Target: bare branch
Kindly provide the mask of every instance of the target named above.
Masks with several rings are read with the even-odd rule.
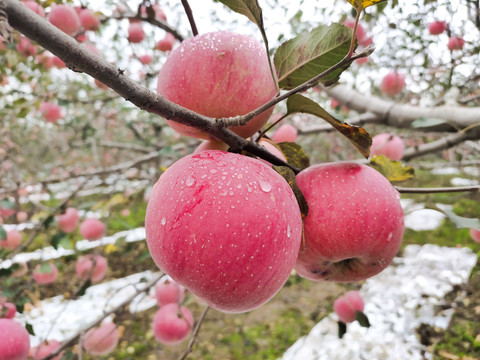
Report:
[[[184,352],[178,359],[179,360],[183,360],[191,353],[192,349],[197,337],[200,330],[200,328],[207,313],[210,308],[209,306],[206,306],[201,315],[196,325],[192,336],[187,346],[187,348]]]
[[[188,18],[192,31],[193,35],[196,36],[198,35],[198,30],[194,19],[192,10],[188,2],[188,0],[181,0],[182,4],[185,10],[185,12]]]
[[[480,185],[475,185],[473,186],[451,187],[426,188],[411,188],[396,186],[394,187],[401,193],[416,193],[420,194],[439,193],[443,193],[466,192],[476,192],[480,191]]]

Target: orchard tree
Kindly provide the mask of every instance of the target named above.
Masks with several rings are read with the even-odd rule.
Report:
[[[149,327],[157,341],[168,346],[191,338],[180,359],[189,356],[209,307],[228,313],[248,312],[265,304],[283,287],[293,272],[311,281],[356,282],[374,276],[387,267],[398,253],[405,230],[400,193],[458,192],[478,195],[479,185],[448,187],[411,187],[398,185],[412,179],[422,157],[432,163],[478,164],[480,129],[479,57],[480,19],[478,3],[465,0],[409,2],[377,0],[348,0],[344,3],[289,4],[281,1],[222,0],[211,3],[211,13],[205,13],[215,24],[206,32],[204,10],[183,1],[103,2],[0,0],[0,139],[0,225],[20,224],[32,219],[32,227],[22,231],[0,228],[1,276],[9,280],[0,302],[2,329],[11,333],[13,346],[0,342],[0,359],[57,358],[79,354],[106,355],[115,350],[125,326],[105,319],[119,312],[137,296],[154,289],[159,307]],[[117,247],[106,245],[103,256],[89,244],[87,252],[75,246],[80,239],[94,244],[136,215],[133,203],[141,192],[148,254],[161,272],[137,288],[136,293],[61,343],[42,333],[40,346],[31,348],[24,330],[13,318],[12,303],[21,312],[34,301],[24,294],[29,286],[50,287],[68,265],[53,260],[22,265],[15,260],[18,254],[49,246],[73,250],[75,263],[70,272],[76,282],[62,292],[73,298],[83,295],[87,288],[108,278],[110,264],[124,257],[109,256]],[[356,319],[369,326],[362,298],[354,291],[334,303],[342,327]],[[129,189],[93,204],[87,192],[111,180],[112,173],[131,186],[140,183],[140,189]],[[470,228],[476,242],[480,221],[440,209],[460,228]],[[188,307],[195,299],[207,305],[196,320]],[[112,221],[115,211],[125,220]],[[218,10],[230,20],[214,16]]]

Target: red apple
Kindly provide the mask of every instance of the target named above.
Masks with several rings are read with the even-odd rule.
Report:
[[[287,160],[282,152],[274,143],[267,139],[263,138],[259,141],[259,145],[263,146],[267,151],[274,155],[278,158],[286,162],[287,162]],[[259,158],[259,160],[263,162],[269,166],[273,165],[269,162],[263,159]]]
[[[151,63],[153,59],[153,56],[149,54],[145,54],[140,56],[139,55],[139,59],[142,64],[147,65]]]
[[[79,13],[79,18],[81,23],[84,30],[89,30],[94,31],[98,30],[98,29],[100,25],[100,20],[96,14],[90,9],[81,9]]]
[[[167,32],[164,38],[158,41],[156,45],[156,49],[162,51],[166,52],[167,51],[171,51],[176,40],[173,34]]]
[[[95,218],[86,218],[81,224],[79,229],[82,236],[86,239],[90,241],[97,240],[103,237],[106,229],[104,223],[99,220]]]
[[[205,140],[200,143],[194,151],[193,154],[197,154],[203,151],[208,150],[220,150],[224,151],[228,150],[228,145],[222,142],[218,141],[211,139],[213,140]]]
[[[155,185],[150,196],[145,219],[147,245],[156,264],[173,279],[217,310],[228,312],[245,312],[261,306],[277,293],[289,277],[297,256],[301,240],[302,225],[300,211],[293,192],[285,180],[275,171],[258,160],[242,155],[213,150],[208,150],[195,155],[189,155],[179,160],[166,170]]]
[[[39,4],[34,1],[28,0],[29,1],[24,1],[23,4],[25,6],[34,12],[38,15],[42,17],[45,17],[45,13],[43,7]]]
[[[347,282],[363,280],[380,272],[392,261],[400,246],[404,229],[404,221],[399,193],[384,176],[369,166],[350,162],[340,162],[322,164],[309,167],[297,175],[297,183],[309,206],[309,211],[304,220],[304,238],[295,268],[300,276],[313,280],[327,280],[341,282]]]
[[[28,219],[28,215],[27,212],[23,211],[18,211],[16,215],[16,218],[19,223],[23,223],[24,222]]]
[[[76,228],[79,222],[79,216],[78,211],[74,208],[67,208],[64,214],[58,216],[57,221],[59,227],[62,231],[66,233],[70,233],[74,231]]]
[[[224,31],[199,35],[182,42],[170,55],[161,69],[158,76],[157,92],[169,100],[182,106],[206,116],[217,118],[237,116],[250,112],[274,97],[276,93],[276,88],[270,70],[267,56],[263,45],[249,37]],[[230,129],[243,137],[250,137],[264,125],[273,111],[273,107],[249,121],[247,125],[234,127]],[[169,125],[182,134],[194,137],[209,139],[209,135],[199,130],[168,120]]]
[[[442,33],[446,30],[448,26],[446,22],[444,21],[437,21],[439,20],[429,23],[428,28],[431,35],[438,35]]]
[[[52,263],[44,263],[42,264],[38,264],[35,268],[33,272],[33,276],[35,281],[39,284],[48,284],[53,283],[56,279],[58,275],[58,268]]]
[[[117,329],[114,323],[108,322],[104,322],[101,326],[97,328],[93,328],[87,331],[84,336],[82,344],[86,351],[93,355],[98,356],[107,354],[111,352],[117,346],[119,338],[119,334]]]
[[[2,302],[4,303],[0,303],[0,318],[14,319],[12,318],[14,318],[17,311],[16,307],[13,303],[7,302]]]
[[[54,4],[51,10],[48,18],[50,23],[69,35],[75,35],[80,30],[81,24],[80,19],[77,13],[74,8],[68,5],[56,5]]]
[[[277,143],[284,142],[295,142],[297,138],[298,135],[298,131],[293,125],[289,124],[283,124],[275,131],[271,138]]]
[[[7,231],[7,236],[5,240],[0,240],[0,246],[11,250],[15,249],[21,244],[22,240],[22,236],[20,232],[14,229]]]
[[[399,94],[404,88],[406,84],[405,81],[405,76],[394,71],[392,71],[385,76],[382,81],[380,87],[380,91],[385,94],[389,96],[394,96]]]
[[[11,319],[2,318],[0,321],[0,360],[25,360],[28,358],[30,347],[30,339],[27,330],[19,323]]]
[[[108,263],[106,258],[102,256],[98,255],[86,255],[78,258],[75,268],[78,277],[83,280],[90,278],[92,283],[94,284],[102,281],[106,274],[108,267]]]
[[[43,102],[40,107],[40,112],[43,116],[47,122],[54,123],[56,123],[60,118],[61,120],[64,116],[62,110],[60,106],[54,103],[48,102]]]
[[[403,140],[399,136],[387,133],[383,133],[377,135],[373,137],[370,152],[371,157],[378,155],[383,155],[389,158],[389,159],[398,161],[402,159],[404,153],[405,147]]]
[[[143,41],[145,37],[145,34],[141,23],[131,23],[128,28],[128,41],[132,43],[139,43]]]
[[[163,306],[163,305],[171,303],[176,303],[178,304],[184,301],[184,288],[174,281],[166,281],[160,282],[156,285],[155,290],[155,295],[159,306]]]
[[[160,308],[155,315],[153,321],[152,326],[156,340],[164,344],[171,345],[182,342],[188,335],[194,324],[193,316],[189,309],[183,306],[179,307],[178,303],[170,303],[160,307]]]
[[[66,65],[59,57],[54,55],[53,58],[53,62],[54,66],[58,67],[59,68],[65,68],[66,66]]]
[[[356,311],[363,312],[364,306],[363,300],[358,291],[351,290],[344,295],[336,299],[334,303],[334,311],[342,322],[347,323],[353,322],[356,318]]]
[[[39,360],[44,358],[49,355],[61,346],[61,344],[59,341],[52,339],[53,340],[48,340],[42,343],[36,347],[32,349],[31,353],[32,353],[33,360]],[[52,358],[52,360],[60,360],[64,353],[60,353],[60,354]]]
[[[159,4],[153,4],[152,7],[154,11],[155,15],[155,19],[159,20],[166,21],[167,18],[166,15],[163,10]],[[141,8],[141,14],[143,17],[147,17],[148,16],[146,6],[142,5]]]
[[[472,239],[476,242],[480,243],[480,230],[475,229],[471,228],[473,229],[470,229],[470,235]]]
[[[455,36],[453,36],[449,38],[448,45],[447,45],[449,50],[451,51],[456,50],[462,50],[464,46],[465,42],[463,38],[461,37]]]
[[[17,51],[23,56],[27,57],[32,56],[36,54],[38,50],[37,46],[32,44],[30,39],[26,37],[21,37],[20,41],[19,42],[16,47]]]

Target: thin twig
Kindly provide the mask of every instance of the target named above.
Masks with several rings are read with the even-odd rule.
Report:
[[[193,334],[188,344],[186,349],[182,355],[177,359],[179,360],[183,360],[191,353],[192,349],[197,337],[204,319],[207,313],[210,308],[209,306],[206,306],[197,322],[197,323],[193,332]]]
[[[472,185],[474,186],[451,187],[424,188],[412,188],[396,186],[394,187],[401,193],[416,193],[420,194],[439,193],[443,193],[466,192],[476,192],[480,191],[480,185]]]
[[[183,0],[181,1],[190,24],[192,30],[193,36],[197,36],[198,34],[198,30],[194,19],[192,10],[188,2],[188,0]]]

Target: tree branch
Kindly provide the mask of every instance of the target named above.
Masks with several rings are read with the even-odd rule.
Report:
[[[177,359],[179,360],[184,360],[191,352],[196,339],[200,330],[200,328],[207,313],[210,308],[209,306],[206,306],[201,315],[196,325],[192,336],[188,344],[186,349],[182,355]]]
[[[419,194],[442,193],[465,192],[476,192],[480,191],[480,185],[476,185],[472,186],[450,187],[427,188],[411,188],[396,186],[394,187],[401,193],[415,193]]]

